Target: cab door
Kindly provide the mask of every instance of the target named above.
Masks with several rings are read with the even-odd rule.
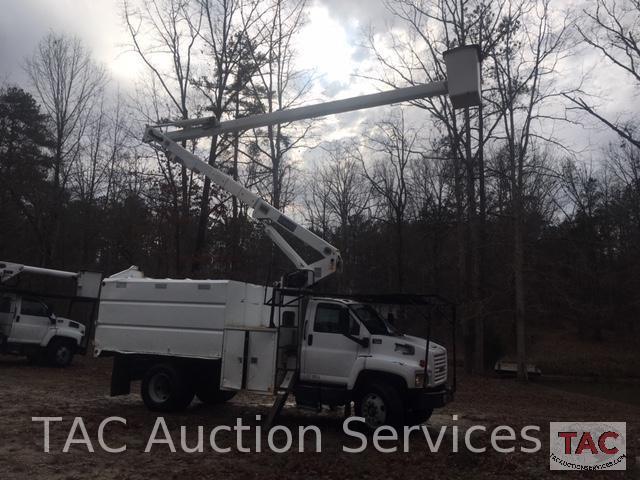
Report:
[[[322,302],[315,305],[315,311],[310,312],[306,322],[302,348],[302,362],[300,374],[301,380],[328,383],[338,385],[347,385],[355,362],[362,348],[359,344],[345,335],[347,331],[355,338],[360,335],[360,324],[346,306],[336,303]],[[344,324],[348,322],[348,331]]]
[[[51,326],[51,320],[48,307],[43,303],[35,299],[27,298],[23,298],[19,300],[19,307],[14,319],[9,341],[17,343],[30,343],[39,344],[43,340]]]

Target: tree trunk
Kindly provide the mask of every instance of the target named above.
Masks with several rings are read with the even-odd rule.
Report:
[[[521,211],[518,211],[515,216],[514,229],[514,273],[515,307],[516,339],[518,371],[518,379],[525,381],[528,379],[526,367],[526,347],[525,324],[525,312],[524,283],[523,270],[524,266],[523,257],[523,244],[521,222]]]
[[[195,274],[201,272],[202,268],[207,234],[210,204],[211,188],[211,180],[205,176],[200,204],[200,208],[193,255],[191,268],[191,272]],[[215,162],[218,143],[218,135],[212,137],[211,147],[209,153],[208,164],[213,166]]]
[[[486,222],[486,198],[484,156],[484,127],[483,108],[481,104],[478,109],[478,135],[479,143],[477,152],[479,203],[479,212],[477,228],[477,234],[478,250],[477,263],[478,301],[475,334],[475,359],[476,371],[479,373],[484,373],[485,361],[485,309],[484,303],[486,295],[485,283],[487,279],[486,276],[487,239]]]

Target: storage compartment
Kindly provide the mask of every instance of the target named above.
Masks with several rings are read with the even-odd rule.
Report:
[[[250,330],[246,329],[226,329],[224,339],[221,385],[221,389],[234,390],[245,389],[261,393],[272,393],[275,373],[276,345],[277,330],[271,329]]]
[[[226,327],[257,328],[268,326],[270,307],[264,305],[264,287],[227,280],[192,280],[158,279],[122,276],[106,279],[103,283],[95,339],[96,352],[142,353],[203,358],[207,359],[222,358],[223,336]]]
[[[246,389],[258,392],[273,393],[274,374],[276,354],[276,341],[277,331],[271,330],[269,331],[249,331],[248,361],[246,385]]]
[[[226,329],[224,336],[224,342],[222,362],[221,388],[228,390],[239,390],[243,388],[243,383],[245,340],[248,332],[244,330],[238,330]]]

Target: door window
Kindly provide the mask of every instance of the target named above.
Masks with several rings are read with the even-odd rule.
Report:
[[[317,307],[314,327],[314,331],[322,333],[340,333],[340,313],[341,307],[328,304],[321,304]]]
[[[45,317],[49,316],[48,308],[42,303],[38,301],[26,299],[23,299],[21,309],[21,314],[24,315],[40,316]]]
[[[341,334],[345,333],[345,329],[341,325],[341,317],[345,317],[348,318],[349,324],[348,332],[352,335],[359,335],[359,325],[349,313],[347,308],[331,304],[319,304],[316,311],[316,316],[314,324],[314,331],[320,333],[330,333]]]

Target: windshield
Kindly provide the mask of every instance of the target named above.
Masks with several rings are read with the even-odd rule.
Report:
[[[398,335],[399,333],[396,329],[382,318],[372,306],[363,304],[361,305],[354,305],[350,306],[351,309],[372,335]]]

